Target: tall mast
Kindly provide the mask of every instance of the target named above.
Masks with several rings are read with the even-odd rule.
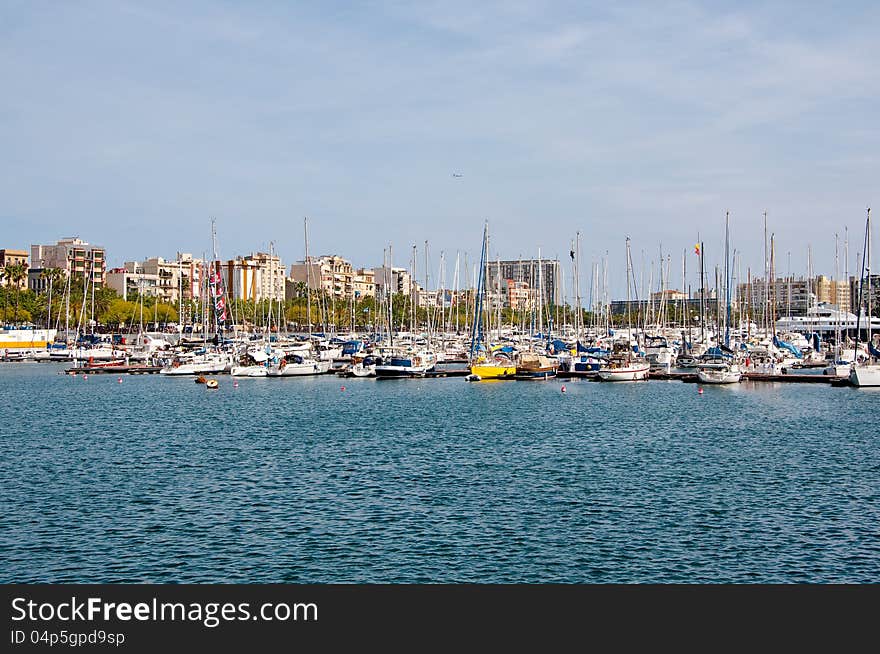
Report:
[[[855,358],[854,365],[858,358],[858,350],[860,341],[861,321],[863,302],[863,295],[865,291],[866,281],[865,277],[867,276],[868,309],[867,314],[867,343],[871,344],[870,285],[870,266],[869,262],[870,246],[870,207],[867,212],[864,253],[865,251],[865,255],[862,260],[862,268],[861,275],[859,279],[859,288],[857,306],[856,336],[855,343]]]
[[[626,281],[627,291],[627,323],[628,337],[627,348],[628,356],[627,360],[629,360],[629,352],[631,352],[631,345],[632,335],[631,330],[632,326],[631,319],[631,308],[630,304],[631,300],[630,285],[631,266],[630,245],[630,237],[626,236],[626,269],[627,277]]]
[[[417,247],[414,243],[412,247],[411,282],[410,287],[410,331],[414,336],[416,329],[416,304],[415,300],[416,272]]]
[[[385,287],[390,290],[390,292],[386,291],[388,298],[388,314],[389,336],[389,344],[393,346],[393,332],[394,328],[393,323],[393,298],[396,288],[392,288],[392,284],[394,280],[393,269],[393,254],[392,245],[389,243],[388,252],[388,262],[387,275],[384,277],[386,282]]]
[[[869,345],[873,346],[872,335],[872,295],[871,272],[871,234],[870,211],[870,206],[867,210],[867,218],[865,254],[865,268],[867,280],[867,341]]]
[[[835,351],[834,362],[836,363],[840,357],[840,326],[841,312],[842,308],[838,300],[839,294],[838,286],[840,282],[839,249],[839,238],[837,233],[835,233],[835,268],[834,295],[834,304],[837,308],[835,323]]]
[[[310,345],[312,336],[311,325],[311,263],[309,255],[308,240],[308,218],[304,216],[304,234],[305,260],[307,276],[306,284],[307,298],[307,327]]]
[[[538,251],[538,266],[537,275],[538,297],[538,319],[537,332],[541,333],[543,329],[543,282],[542,267],[541,250],[539,246]]]
[[[705,327],[706,319],[705,296],[705,283],[704,254],[704,245],[702,241],[700,241],[700,250],[699,254],[700,262],[700,312],[701,334],[701,341],[705,344],[707,344],[706,337],[706,331]]]
[[[766,210],[763,212],[764,224],[764,307],[762,314],[762,321],[765,333],[769,333],[769,323],[768,319],[770,291],[769,260],[767,232],[767,214]]]
[[[475,294],[474,318],[471,324],[471,344],[470,348],[469,359],[473,361],[476,348],[482,341],[482,307],[486,266],[486,256],[488,241],[488,224],[487,221],[484,225],[483,243],[481,250],[481,254],[479,278],[476,285]]]
[[[776,311],[776,285],[775,280],[776,276],[775,269],[775,234],[770,234],[770,248],[769,271],[770,277],[769,294],[769,321],[768,326],[775,337]]]
[[[729,348],[730,344],[730,318],[731,308],[730,287],[731,279],[729,255],[729,210],[726,214],[725,249],[725,279],[726,312],[725,325],[725,334],[724,338],[725,346]]]

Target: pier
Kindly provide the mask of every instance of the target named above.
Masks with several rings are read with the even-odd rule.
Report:
[[[146,365],[142,366],[122,365],[116,366],[85,366],[66,369],[64,373],[69,375],[86,374],[156,374],[163,368],[160,366],[152,366]]]

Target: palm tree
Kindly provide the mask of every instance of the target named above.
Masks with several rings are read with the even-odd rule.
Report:
[[[18,321],[20,293],[20,284],[27,279],[27,265],[22,263],[7,264],[4,269],[4,275],[7,285],[12,285],[15,290],[15,320]]]
[[[44,268],[40,274],[40,279],[44,282],[44,286],[47,290],[47,304],[48,308],[47,319],[47,329],[52,327],[50,323],[53,304],[53,290],[62,286],[65,279],[65,272],[59,268]]]

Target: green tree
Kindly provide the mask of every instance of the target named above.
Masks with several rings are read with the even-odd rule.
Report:
[[[177,322],[179,317],[176,308],[171,305],[163,303],[157,303],[153,308],[151,314],[157,322],[164,323]]]
[[[99,321],[105,325],[121,328],[128,323],[133,320],[140,310],[140,305],[136,303],[123,300],[120,298],[110,299],[107,307],[99,316]]]
[[[18,321],[17,317],[19,312],[19,308],[21,285],[22,282],[27,280],[27,265],[22,263],[10,264],[5,266],[3,273],[7,287],[12,287],[15,297],[15,320]],[[30,320],[30,316],[28,316],[28,321]]]

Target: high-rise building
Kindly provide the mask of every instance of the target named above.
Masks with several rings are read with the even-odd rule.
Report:
[[[816,276],[815,285],[817,302],[832,304],[840,308],[845,311],[849,310],[851,306],[851,289],[849,281],[839,281],[830,279],[823,275]]]
[[[486,286],[490,293],[496,292],[506,293],[507,280],[525,283],[529,289],[540,290],[540,298],[535,298],[535,302],[540,301],[545,307],[554,304],[561,304],[562,300],[560,272],[560,265],[557,260],[537,259],[513,260],[492,261],[488,263]]]
[[[815,290],[815,281],[803,278],[778,278],[769,285],[761,278],[753,280],[749,283],[740,283],[737,287],[736,297],[742,299],[752,316],[762,315],[768,306],[775,317],[806,315],[808,309],[817,303],[817,296]]]

